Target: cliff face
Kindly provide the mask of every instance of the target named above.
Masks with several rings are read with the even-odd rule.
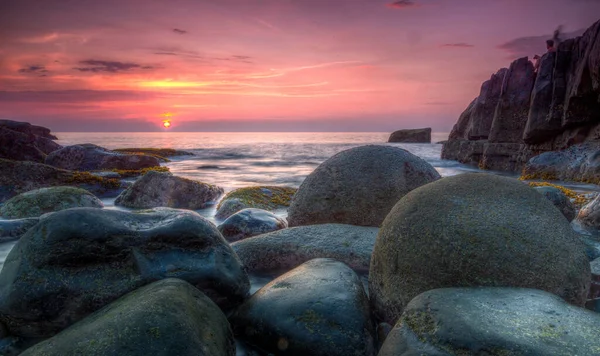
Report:
[[[534,73],[533,64],[525,57],[514,61],[508,69],[501,69],[482,85],[480,93],[460,116],[442,150],[442,158],[455,160],[487,169],[510,171],[520,171],[530,158],[544,152],[564,149],[576,144],[600,139],[600,20],[579,37],[562,42],[555,53],[547,53],[542,57],[538,73]]]

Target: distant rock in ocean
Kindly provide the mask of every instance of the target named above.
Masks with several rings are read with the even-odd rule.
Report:
[[[442,158],[455,160],[485,169],[508,171],[521,171],[531,158],[545,152],[562,150],[578,144],[600,141],[600,52],[600,20],[581,36],[561,42],[556,52],[546,53],[541,59],[539,71],[535,74],[532,63],[526,58],[521,58],[513,62],[509,69],[501,69],[482,85],[479,95],[460,116],[442,150]],[[600,182],[600,173],[593,172],[579,177],[576,165],[569,166],[565,164],[561,167],[562,171],[554,176],[559,179]],[[583,161],[599,152],[598,148],[592,153],[579,151],[584,157],[574,151],[570,152],[571,159]]]
[[[423,128],[421,129],[409,129],[399,130],[392,133],[389,138],[387,142],[394,143],[431,143],[431,136],[432,128]]]

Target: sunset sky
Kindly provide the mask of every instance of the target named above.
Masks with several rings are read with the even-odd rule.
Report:
[[[600,0],[189,0],[0,0],[0,118],[19,120],[47,126],[56,131],[162,131],[162,113],[172,112],[172,131],[387,131],[403,128],[431,126],[437,131],[448,131],[462,111],[477,94],[483,80],[518,57],[543,53],[545,40],[559,24],[568,32],[576,35],[600,18]]]

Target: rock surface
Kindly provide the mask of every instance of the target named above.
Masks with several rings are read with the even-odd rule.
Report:
[[[129,292],[157,280],[168,278],[179,278],[187,281],[202,291],[223,308],[235,306],[245,298],[249,289],[249,280],[234,252],[212,223],[193,212],[163,208],[140,213],[88,208],[75,208],[46,215],[20,239],[8,256],[0,275],[0,321],[6,324],[12,335],[28,337],[45,337],[53,335]]]
[[[572,306],[555,296],[539,290],[515,288],[452,288],[432,290],[419,295],[409,303],[402,317],[388,336],[380,351],[379,356],[415,355],[438,356],[465,355],[487,355],[494,356],[517,355],[552,355],[561,356],[597,354],[600,347],[600,340],[597,336],[600,315],[585,309]]]
[[[570,222],[577,216],[577,211],[574,205],[566,195],[561,192],[558,188],[541,186],[533,188],[543,195],[555,205],[567,219]]]
[[[21,122],[10,120],[0,120],[0,127],[3,128],[9,129],[13,131],[24,133],[30,135],[34,135],[56,141],[57,137],[51,134],[51,130],[42,126],[32,125],[26,122]]]
[[[399,130],[392,133],[389,138],[387,142],[398,143],[431,143],[431,136],[432,128],[423,128],[421,129],[409,129]]]
[[[72,208],[82,207],[99,208],[104,208],[103,202],[86,190],[80,188],[64,186],[43,188],[26,192],[16,196],[5,202],[0,209],[0,216],[7,219],[18,219],[38,217],[46,213]]]
[[[371,262],[369,278],[370,295],[374,310],[381,319],[391,324],[397,320],[406,304],[417,295],[431,289],[450,287],[503,286],[541,289],[555,294],[576,305],[584,306],[590,283],[589,263],[583,244],[559,210],[549,201],[533,189],[515,179],[485,174],[464,174],[459,176],[448,177],[412,191],[399,201],[383,223],[377,238]]]
[[[398,147],[370,145],[354,148],[338,153],[321,164],[304,180],[293,199],[288,212],[288,226],[295,226],[334,223],[378,227],[396,202],[407,193],[420,186],[437,180],[441,177],[432,166],[420,158]]]
[[[5,201],[21,193],[40,188],[55,186],[73,186],[85,189],[89,191],[98,197],[115,197],[125,188],[126,184],[114,179],[108,179],[94,176],[86,172],[73,172],[34,162],[15,161],[2,159],[0,157],[0,203]]]
[[[18,131],[14,131],[4,126],[0,126],[0,158],[22,161],[31,161],[43,163],[47,155],[52,152],[61,148],[61,146],[48,138],[42,137],[29,133],[25,133]]]
[[[217,207],[216,218],[221,220],[225,219],[239,211],[248,208],[256,208],[271,211],[288,207],[292,198],[298,189],[287,187],[263,186],[239,188],[228,193],[219,203]]]
[[[149,171],[119,195],[115,201],[115,205],[133,208],[143,208],[166,207],[188,209],[195,210],[205,208],[207,204],[214,201],[223,193],[223,189],[212,185],[180,177],[175,176],[167,172],[163,172]]]
[[[289,228],[239,241],[231,244],[247,271],[252,272],[266,273],[284,271],[288,271],[310,260],[317,258],[331,258],[344,263],[356,271],[362,273],[368,272],[372,252],[379,229],[374,227],[366,227],[336,224],[322,224]]]
[[[177,150],[169,148],[122,148],[111,150],[114,152],[129,154],[138,154],[151,156],[156,158],[163,162],[167,162],[169,161],[168,157],[185,156],[193,156],[194,154],[187,151]]]
[[[577,216],[577,222],[584,227],[589,228],[596,229],[600,229],[600,194],[590,202],[582,208],[579,212]]]
[[[160,166],[160,161],[155,157],[137,154],[125,154],[114,152],[93,144],[83,144],[79,145],[67,146],[59,150],[53,152],[46,157],[45,164],[64,169],[79,171],[108,170],[118,169],[119,170],[139,170],[145,168]]]
[[[39,218],[25,218],[27,219],[4,220],[0,220],[0,243],[19,239],[23,235],[33,226],[38,223]]]
[[[375,355],[374,335],[374,325],[369,311],[368,300],[359,277],[344,264],[330,259],[314,259],[272,281],[257,292],[237,310],[231,321],[235,331],[246,342],[268,353],[291,355],[345,355]]]
[[[546,152],[534,157],[528,161],[523,170],[523,176],[528,179],[561,180],[567,180],[591,183],[600,184],[600,141],[591,141],[581,144],[572,146],[566,150],[558,151]]]
[[[270,212],[260,209],[249,208],[239,211],[225,220],[225,221],[217,227],[228,242],[233,242],[250,237],[275,231],[287,228],[287,221]]]
[[[186,355],[193,356],[200,355],[235,356],[235,347],[232,332],[225,316],[217,306],[201,292],[188,283],[177,279],[164,279],[131,292],[50,339],[44,341],[26,350],[21,356],[110,355],[145,356],[150,355]]]

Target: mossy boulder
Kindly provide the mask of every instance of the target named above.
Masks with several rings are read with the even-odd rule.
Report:
[[[371,256],[379,228],[337,224],[322,224],[289,228],[245,239],[231,244],[247,271],[255,273],[276,273],[282,271],[288,271],[310,260],[318,258],[331,258],[344,263],[359,273],[368,273]]]
[[[219,203],[217,207],[216,219],[225,219],[239,211],[248,208],[256,208],[271,211],[288,207],[297,189],[288,187],[264,186],[258,186],[254,187],[246,187],[237,189],[227,193]]]
[[[39,218],[26,218],[24,219],[4,220],[0,220],[0,243],[19,239],[23,235],[32,227],[38,222]]]
[[[149,171],[119,195],[115,201],[115,205],[133,208],[143,208],[166,207],[188,209],[194,210],[204,208],[210,203],[215,201],[223,192],[222,188],[212,185],[180,177],[175,176],[168,172]]]
[[[597,336],[600,323],[600,314],[571,305],[555,295],[540,290],[519,288],[480,287],[482,288],[451,288],[431,290],[416,297],[408,304],[401,318],[387,337],[378,356],[418,355],[431,356],[471,355],[507,356],[530,355],[553,355],[560,356],[583,355],[597,355],[600,351],[600,340]]]
[[[274,280],[259,290],[235,312],[231,319],[235,333],[245,342],[269,354],[328,356],[339,355],[356,355],[364,356],[375,355],[374,334],[374,326],[369,309],[368,300],[360,279],[351,269],[342,263],[329,259],[316,259],[308,262]]]
[[[103,202],[86,190],[80,188],[64,186],[43,188],[26,192],[12,198],[6,202],[0,209],[0,214],[3,218],[10,219],[21,219],[25,218],[38,217],[46,213],[58,211],[66,209],[80,207],[103,208]]]
[[[391,324],[398,319],[407,303],[416,296],[428,290],[447,287],[500,286],[534,288],[553,293],[578,306],[584,306],[590,283],[590,269],[585,247],[562,214],[550,201],[533,189],[515,179],[485,174],[463,174],[458,176],[448,177],[414,190],[399,201],[384,221],[378,235],[371,261],[369,280],[371,302],[378,317]]]
[[[236,255],[213,224],[192,211],[163,208],[136,213],[94,208],[74,208],[42,216],[39,223],[30,229],[17,243],[8,256],[0,275],[0,322],[5,323],[12,335],[27,337],[47,337],[53,335],[129,292],[159,279],[178,278],[185,280],[201,290],[221,307],[226,309],[238,305],[249,293],[249,280]]]
[[[169,162],[168,157],[181,156],[189,156],[194,154],[190,152],[168,148],[121,148],[112,150],[112,151],[120,153],[133,154],[146,155],[154,157],[158,159],[163,162]]]
[[[334,223],[378,227],[398,200],[412,190],[420,186],[437,180],[441,177],[432,166],[420,158],[401,148],[388,146],[369,145],[354,148],[338,153],[321,164],[305,179],[293,199],[288,212],[288,226],[295,226]]]
[[[260,209],[251,208],[242,210],[234,214],[217,227],[227,241],[233,242],[250,237],[267,233],[287,228],[287,221],[270,212]]]
[[[109,170],[117,169],[120,170],[137,170],[145,168],[160,166],[160,161],[155,157],[138,154],[125,154],[108,150],[102,147],[91,144],[82,144],[78,145],[67,146],[53,152],[46,157],[45,164],[64,169],[80,171]]]
[[[178,279],[164,279],[131,292],[51,338],[35,345],[24,352],[22,356],[52,356],[75,355],[103,356],[108,355],[145,356],[196,355],[235,356],[235,345],[229,324],[224,314],[208,297],[188,283]]]
[[[116,179],[111,179],[92,175],[88,172],[76,172],[60,169],[40,163],[8,160],[0,158],[0,203],[5,201],[21,193],[41,188],[55,186],[72,186],[82,188],[87,190],[98,197],[115,197],[128,185]]]

